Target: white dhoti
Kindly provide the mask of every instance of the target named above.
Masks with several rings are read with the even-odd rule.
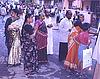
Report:
[[[47,28],[48,33],[47,44],[47,54],[53,54],[53,33],[52,28]]]

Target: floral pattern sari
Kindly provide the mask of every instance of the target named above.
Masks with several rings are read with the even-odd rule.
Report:
[[[37,54],[36,45],[36,41],[33,35],[34,31],[34,30],[31,25],[27,24],[23,26],[22,31],[22,39],[21,37],[22,41],[21,40],[22,44],[22,50],[24,57],[24,70],[27,72],[34,72],[38,70],[38,62],[37,58],[38,58]]]

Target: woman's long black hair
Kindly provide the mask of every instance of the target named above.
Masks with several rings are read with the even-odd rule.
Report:
[[[27,14],[26,13],[25,18],[22,28],[21,35],[23,38],[23,32],[24,30],[28,31],[32,28],[28,27],[25,27],[25,23],[28,21],[26,20],[32,16],[32,14]],[[30,24],[30,26],[31,26],[31,25]]]
[[[26,13],[25,18],[23,25],[24,26],[27,21],[27,19],[31,17],[33,15],[31,14],[27,14]]]

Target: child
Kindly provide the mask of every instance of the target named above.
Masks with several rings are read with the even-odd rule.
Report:
[[[75,41],[79,44],[78,54],[79,66],[79,67],[81,71],[82,74],[83,71],[82,70],[83,66],[82,68],[83,64],[83,50],[84,50],[88,47],[90,43],[89,32],[90,24],[88,23],[84,23],[81,28],[83,30],[79,35],[75,37]]]

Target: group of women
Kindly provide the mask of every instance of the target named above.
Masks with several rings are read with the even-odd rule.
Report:
[[[5,24],[5,33],[6,41],[6,45],[8,49],[8,65],[11,66],[16,66],[21,64],[22,57],[24,60],[24,69],[27,74],[34,73],[32,72],[37,72],[39,64],[43,64],[48,62],[47,55],[47,28],[44,20],[45,18],[44,19],[44,15],[42,12],[39,16],[38,20],[36,20],[34,25],[32,26],[33,19],[33,15],[31,14],[26,14],[24,18],[21,21],[20,18],[21,20],[20,16],[21,17],[18,10],[16,9],[12,9],[11,12],[11,17],[7,19],[6,23]]]
[[[52,26],[50,22],[50,24],[46,24],[45,20],[44,22],[45,17],[43,13],[41,13],[40,12],[39,17],[35,22],[33,26],[32,25],[33,19],[33,15],[31,14],[26,14],[24,18],[22,18],[23,11],[22,13],[20,12],[16,9],[12,9],[11,12],[11,17],[7,19],[6,23],[5,24],[5,29],[6,45],[8,49],[8,65],[14,66],[22,64],[21,63],[21,59],[23,56],[24,62],[24,69],[27,74],[34,73],[32,72],[37,72],[39,64],[46,63],[48,62],[47,55],[47,40],[49,40],[48,42],[51,44],[50,41],[50,39],[47,39],[47,30],[48,32],[47,25],[49,29],[49,30],[53,30],[51,28]],[[66,56],[66,58],[64,64],[68,69],[75,69],[73,70],[80,68],[80,70],[82,70],[83,54],[83,52],[82,51],[86,49],[89,45],[90,43],[89,32],[90,24],[86,23],[84,23],[82,24],[81,20],[78,20],[74,22],[74,27],[72,27],[70,34],[68,36],[68,52]],[[49,22],[48,20],[49,18],[47,13],[46,15],[48,19],[46,20]],[[51,47],[52,49],[52,44]],[[53,52],[52,50],[51,53]]]
[[[83,50],[84,50],[88,47],[90,43],[89,32],[90,24],[89,23],[85,23],[81,24],[83,23],[79,20],[77,20],[76,22],[75,20],[74,26],[71,31],[68,37],[68,52],[66,56],[65,63],[64,61],[64,65],[67,69],[74,70],[80,70],[78,71],[82,72],[83,66],[82,68],[83,64]]]
[[[68,37],[68,52],[66,56],[65,63],[64,61],[64,66],[68,69],[73,71],[74,70],[78,70],[78,72],[79,72],[81,76],[79,76],[83,78],[81,79],[84,79],[84,75],[82,74],[84,74],[83,67],[83,50],[88,49],[91,42],[90,35],[88,34],[98,35],[97,41],[95,47],[94,46],[94,51],[91,52],[93,53],[92,58],[95,59],[97,61],[96,66],[94,73],[93,79],[99,79],[100,77],[99,72],[100,74],[100,59],[99,55],[100,57],[99,47],[100,47],[99,43],[100,37],[100,33],[94,33],[89,31],[90,25],[89,23],[84,23],[81,21],[85,20],[81,16],[78,21],[78,19],[74,22],[74,26],[71,31]],[[100,29],[100,27],[98,27],[99,31]],[[100,26],[100,22],[99,25]]]

